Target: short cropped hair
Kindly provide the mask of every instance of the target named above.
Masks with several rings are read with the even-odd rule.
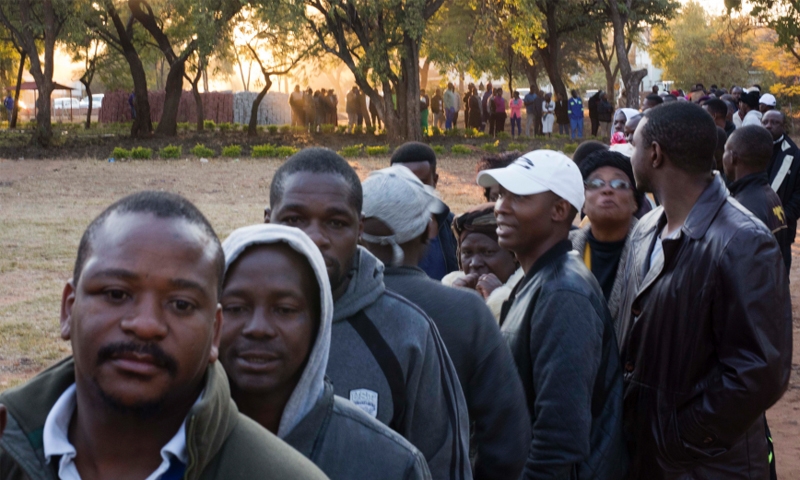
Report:
[[[746,93],[743,93],[740,98],[740,102],[746,103],[750,109],[754,110],[758,109],[760,97],[759,92],[754,91]]]
[[[94,234],[104,223],[111,214],[140,213],[151,214],[158,218],[167,219],[183,219],[194,225],[198,226],[208,235],[215,247],[215,261],[218,289],[216,294],[221,295],[222,281],[225,267],[224,254],[219,240],[211,224],[198,208],[187,199],[177,194],[160,191],[141,191],[122,198],[108,207],[89,224],[81,238],[73,271],[73,285],[77,286],[84,265],[91,252],[92,242]]]
[[[397,148],[393,153],[390,160],[390,165],[408,163],[425,162],[429,163],[432,171],[435,172],[437,164],[437,159],[434,150],[427,144],[420,142],[406,142]]]
[[[756,169],[765,170],[771,160],[773,153],[773,141],[772,136],[768,130],[761,126],[757,125],[748,125],[736,129],[731,135],[728,141],[730,145],[729,149],[735,152],[737,156],[745,166]]]
[[[657,94],[648,94],[645,99],[657,105],[664,103],[664,101],[662,97]]]
[[[699,106],[690,102],[673,102],[654,109],[647,110],[644,115],[648,120],[642,129],[643,142],[648,145],[654,142],[658,143],[661,149],[675,166],[682,170],[692,173],[710,172],[717,142],[716,126],[710,115]]]
[[[270,207],[275,208],[281,201],[283,197],[286,179],[293,174],[303,172],[321,174],[337,175],[343,178],[350,187],[350,204],[360,216],[363,205],[363,194],[360,179],[352,167],[339,155],[330,149],[318,147],[311,147],[302,150],[291,157],[279,168],[273,177],[270,188]]]
[[[728,110],[726,103],[722,100],[715,98],[706,102],[705,105],[709,113],[713,115],[717,114],[718,115],[727,116]]]

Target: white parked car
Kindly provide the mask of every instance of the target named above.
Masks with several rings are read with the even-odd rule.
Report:
[[[101,108],[104,97],[104,94],[92,94],[92,106],[93,110]],[[88,96],[81,100],[79,104],[81,109],[88,109],[89,105],[89,100]]]
[[[53,106],[54,110],[69,110],[71,109],[77,111],[80,107],[80,103],[77,99],[73,98],[57,98],[53,100]]]

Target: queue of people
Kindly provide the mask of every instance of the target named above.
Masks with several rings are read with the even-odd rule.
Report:
[[[124,197],[104,210],[86,229],[78,247],[73,273],[62,293],[60,332],[74,353],[26,383],[0,395],[0,479],[144,478],[154,480],[185,478],[578,479],[768,478],[776,463],[765,413],[786,390],[791,370],[792,317],[788,275],[800,203],[799,155],[779,109],[766,110],[759,125],[736,127],[728,137],[713,113],[693,101],[655,102],[643,112],[622,109],[609,118],[625,143],[584,142],[572,158],[547,149],[482,157],[475,178],[487,201],[456,214],[439,198],[437,157],[431,146],[413,141],[397,148],[388,165],[362,180],[343,158],[326,148],[306,148],[288,159],[273,175],[264,224],[242,226],[221,242],[205,216],[183,196],[147,190]],[[427,103],[453,122],[453,98],[438,92]],[[567,104],[569,120],[576,120],[579,97],[575,91]],[[545,97],[541,114],[557,116],[558,103]],[[527,102],[515,95],[513,117]],[[713,161],[723,142],[720,163]]]

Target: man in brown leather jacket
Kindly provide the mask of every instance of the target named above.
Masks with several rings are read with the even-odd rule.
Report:
[[[631,478],[663,479],[682,478],[767,478],[769,465],[763,413],[780,398],[787,386],[791,364],[791,307],[787,275],[779,247],[770,231],[749,212],[731,199],[721,177],[712,173],[712,160],[716,142],[716,128],[712,118],[697,105],[677,101],[648,111],[635,132],[632,164],[638,187],[659,197],[663,205],[641,219],[632,233],[623,303],[621,355],[625,378],[624,419],[631,450]]]

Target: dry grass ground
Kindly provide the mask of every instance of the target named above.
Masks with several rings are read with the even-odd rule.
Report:
[[[267,202],[270,180],[281,161],[234,161],[216,160],[203,164],[196,160],[124,162],[110,164],[95,160],[17,161],[0,159],[0,311],[0,391],[23,382],[48,365],[70,353],[69,345],[59,339],[58,326],[60,297],[65,280],[70,278],[78,242],[85,226],[111,202],[129,193],[144,189],[163,189],[179,193],[194,201],[208,217],[222,239],[239,226],[261,222],[263,209]],[[800,354],[795,348],[791,386],[784,397],[768,414],[777,450],[779,474],[782,479],[800,478]],[[440,160],[440,192],[453,210],[459,212],[483,200],[480,189],[474,185],[475,158],[445,158]],[[795,318],[794,345],[800,344],[800,324],[796,315],[800,310],[800,277],[796,268],[792,277]],[[388,158],[362,158],[351,162],[363,178],[369,171],[388,165]]]

